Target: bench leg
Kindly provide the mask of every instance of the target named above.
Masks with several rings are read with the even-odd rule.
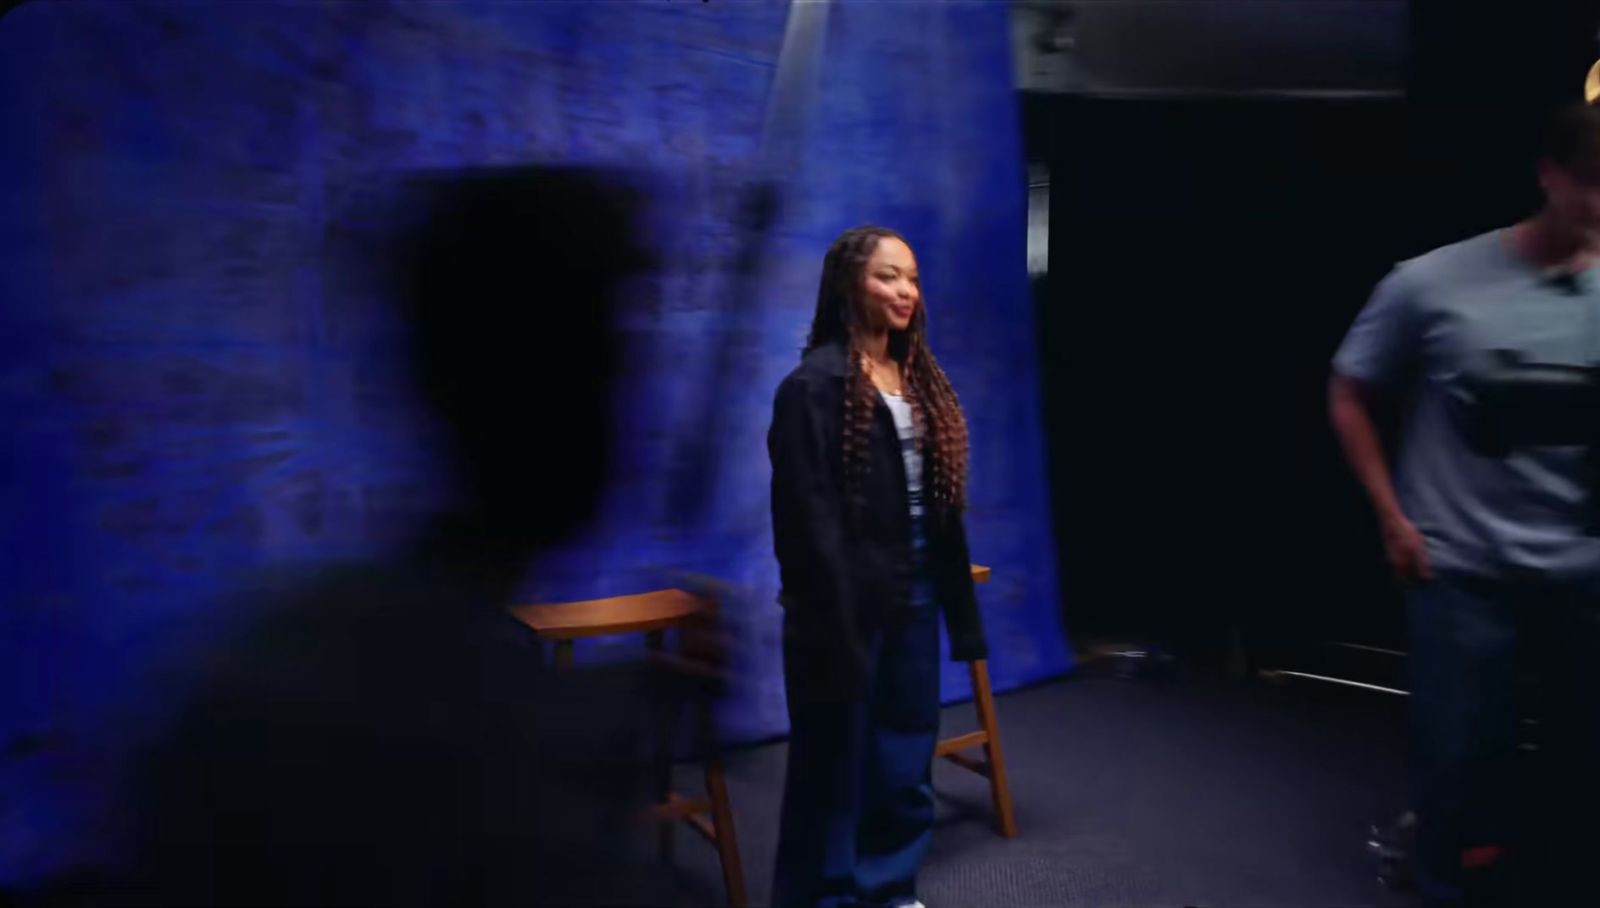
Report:
[[[722,868],[728,903],[733,908],[743,908],[747,902],[746,886],[727,786],[709,708],[702,705],[702,738],[705,743],[705,784],[711,807],[713,830]]]
[[[970,665],[971,682],[980,725],[985,734],[984,750],[987,759],[992,800],[996,809],[998,830],[1003,837],[1012,838],[1018,834],[1007,777],[998,724],[988,672],[986,660],[975,660]]]
[[[732,818],[731,806],[722,767],[719,759],[713,755],[708,758],[706,766],[706,784],[712,807],[712,819],[724,880],[728,903],[733,908],[744,908],[747,899],[742,864]]]
[[[657,708],[655,719],[654,759],[656,799],[660,805],[669,805],[672,801],[672,732],[676,713],[670,703]],[[663,822],[658,829],[658,851],[662,861],[669,862],[673,859],[675,822]],[[646,634],[647,645],[653,657],[659,656],[664,648],[664,634],[660,630]]]

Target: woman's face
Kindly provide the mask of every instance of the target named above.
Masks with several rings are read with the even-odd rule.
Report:
[[[919,280],[915,258],[909,246],[897,238],[881,237],[865,266],[862,276],[862,301],[869,324],[875,329],[902,331],[907,329],[921,301]]]

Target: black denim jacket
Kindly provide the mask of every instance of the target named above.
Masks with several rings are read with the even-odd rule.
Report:
[[[906,476],[897,433],[888,406],[878,399],[871,430],[868,468],[863,488],[865,506],[856,526],[846,518],[843,489],[842,429],[847,355],[842,345],[831,344],[814,349],[778,387],[767,441],[772,467],[772,520],[781,581],[780,603],[789,610],[791,643],[818,657],[853,690],[862,687],[869,667],[865,641],[878,626],[910,606],[913,568]],[[986,658],[987,651],[970,568],[970,558],[961,513],[928,497],[926,554],[936,603],[944,614],[953,660],[964,661]]]

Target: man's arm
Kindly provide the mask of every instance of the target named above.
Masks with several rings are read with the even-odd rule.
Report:
[[[1380,520],[1386,522],[1404,518],[1398,503],[1382,443],[1369,400],[1369,392],[1354,379],[1335,372],[1329,381],[1329,416],[1347,461],[1366,492]]]
[[[1378,430],[1372,414],[1368,391],[1355,379],[1335,372],[1329,382],[1329,407],[1331,423],[1349,464],[1368,496],[1378,517],[1386,554],[1392,567],[1401,579],[1430,579],[1431,574],[1422,537],[1400,508]]]

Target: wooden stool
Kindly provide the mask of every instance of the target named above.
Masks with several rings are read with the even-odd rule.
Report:
[[[682,626],[716,608],[714,602],[680,590],[670,589],[633,595],[560,604],[516,606],[508,610],[517,619],[532,629],[541,640],[553,641],[557,668],[563,669],[571,666],[574,639],[644,632],[652,653],[663,651],[665,631]],[[705,775],[706,799],[689,799],[671,791],[669,729],[663,724],[658,744],[663,750],[657,791],[661,801],[651,813],[664,822],[660,841],[663,858],[672,853],[672,831],[677,820],[688,824],[718,848],[728,903],[738,908],[746,903],[746,889],[723,768],[716,745],[709,707],[702,704],[698,717],[699,731],[706,746]]]
[[[989,779],[992,799],[996,810],[998,831],[1004,837],[1014,837],[1018,835],[1006,772],[986,660],[974,660],[970,665],[971,685],[980,726],[978,731],[945,739],[937,744],[935,755]],[[990,567],[973,564],[972,573],[975,584],[987,582],[992,574]],[[978,760],[961,752],[979,746],[984,749],[985,759]]]

